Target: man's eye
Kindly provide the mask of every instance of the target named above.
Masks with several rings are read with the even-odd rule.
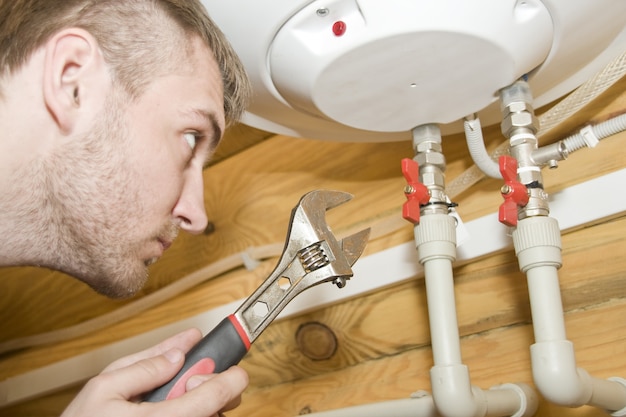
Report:
[[[184,134],[184,137],[186,141],[192,150],[194,150],[196,146],[198,138],[197,134],[196,133],[188,132]]]

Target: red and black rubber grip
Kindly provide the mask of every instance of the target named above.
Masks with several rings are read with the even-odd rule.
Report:
[[[250,348],[250,342],[240,323],[234,315],[230,315],[222,321],[186,354],[184,366],[174,378],[164,385],[148,394],[144,397],[144,401],[155,402],[179,397],[186,392],[186,382],[192,375],[219,373],[239,363],[246,354]]]

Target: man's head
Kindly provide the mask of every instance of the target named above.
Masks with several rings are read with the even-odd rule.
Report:
[[[224,131],[227,121],[236,121],[242,112],[250,89],[239,59],[197,1],[169,0],[0,0],[0,15],[8,17],[0,24],[0,174],[0,212],[0,265],[40,265],[70,273],[105,295],[120,297],[132,295],[145,283],[147,267],[171,244],[179,228],[197,234],[207,225],[203,196],[202,169]]]
[[[247,77],[239,59],[222,33],[207,15],[199,0],[0,0],[0,76],[5,76],[19,69],[36,49],[45,44],[53,34],[66,27],[80,27],[92,34],[99,44],[117,79],[133,97],[140,94],[145,86],[156,76],[170,73],[183,66],[189,37],[196,36],[203,40],[212,52],[219,66],[224,85],[224,104],[226,119],[230,122],[238,120],[245,109],[250,91]],[[179,63],[171,58],[177,54],[181,57]]]

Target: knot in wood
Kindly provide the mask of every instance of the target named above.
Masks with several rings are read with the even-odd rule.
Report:
[[[318,361],[330,359],[335,354],[338,345],[336,336],[332,330],[327,326],[318,322],[308,322],[299,326],[296,332],[296,343],[303,355],[312,360]]]

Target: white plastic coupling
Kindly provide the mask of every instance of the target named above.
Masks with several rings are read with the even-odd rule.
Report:
[[[626,391],[626,379],[619,377],[612,377],[607,380],[617,384],[620,384],[623,389],[625,393]],[[626,416],[626,405],[622,408],[612,413],[611,412],[611,416],[616,417],[621,417]]]
[[[508,398],[508,401],[502,401],[503,397],[501,395],[498,402],[496,398],[489,398],[488,403],[488,416],[504,415],[514,417],[530,417],[534,416],[538,409],[539,401],[537,394],[529,385],[522,383],[506,383],[489,388],[487,392],[494,394],[508,392],[509,396],[514,395],[513,399]],[[513,414],[509,413],[514,405],[516,412]]]
[[[414,235],[419,257],[419,261],[423,264],[432,259],[439,259],[443,258],[448,259],[452,262],[456,260],[456,221],[453,216],[446,214],[427,214],[422,216],[419,224],[414,229]]]
[[[560,229],[556,219],[546,216],[534,216],[525,218],[519,221],[517,226],[513,233],[513,240],[521,271],[525,273],[530,269],[541,266],[552,266],[558,269],[562,266]]]

